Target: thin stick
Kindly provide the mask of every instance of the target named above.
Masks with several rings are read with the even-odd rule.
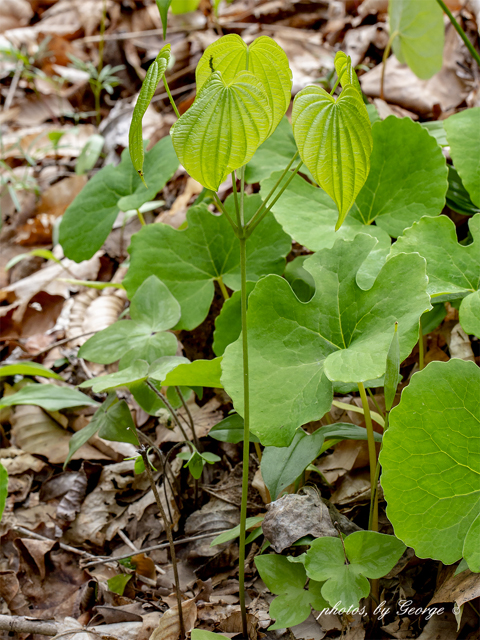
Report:
[[[373,426],[366,392],[363,383],[359,382],[358,386],[362,402],[367,432],[368,450],[370,467],[371,489],[371,501],[374,504],[373,509],[372,530],[378,531],[378,501],[376,498],[375,485],[376,465],[377,461],[376,456],[376,451]]]
[[[58,634],[58,623],[54,622],[46,622],[42,620],[34,620],[19,616],[14,616],[0,615],[0,630],[17,633],[46,635],[52,637]],[[78,633],[83,630],[77,628],[74,632]]]
[[[149,482],[154,495],[157,506],[163,521],[169,545],[175,584],[177,605],[178,605],[178,612],[180,631],[180,640],[184,640],[185,636],[185,628],[183,616],[182,603],[175,549],[173,539],[170,522],[168,521],[162,504],[160,498],[150,465],[147,453],[147,450],[143,444],[140,449],[140,453],[142,457]]]
[[[44,541],[53,542],[51,539],[29,530],[21,526],[15,526],[12,528],[18,532],[37,540]],[[64,550],[69,552],[89,558],[94,558],[97,557],[81,549],[76,548],[61,542],[58,542],[59,547]]]
[[[437,0],[438,3],[444,12],[445,12],[453,26],[462,39],[472,56],[476,61],[480,68],[480,56],[473,46],[462,28],[456,20],[451,12],[445,3],[441,0]]]
[[[189,407],[179,387],[177,385],[175,388],[189,419],[191,431],[192,431],[194,442],[198,452],[200,450],[200,442],[196,434],[194,420]]]
[[[181,431],[182,434],[186,441],[190,440],[189,439],[175,411],[168,401],[166,397],[152,384],[150,380],[147,379],[146,383],[149,388],[160,398],[167,408],[172,416],[174,421]]]

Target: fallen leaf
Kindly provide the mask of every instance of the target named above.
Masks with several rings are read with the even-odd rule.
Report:
[[[428,603],[427,608],[436,603],[455,602],[459,609],[465,603],[480,597],[480,574],[474,573],[468,569],[456,575],[451,575],[442,583]],[[451,573],[455,570],[453,567]]]
[[[180,634],[180,630],[178,614],[178,607],[172,607],[164,613],[157,628],[152,633],[149,640],[177,640]],[[193,628],[197,618],[197,607],[194,599],[190,599],[182,603],[182,608],[185,631],[190,632]]]

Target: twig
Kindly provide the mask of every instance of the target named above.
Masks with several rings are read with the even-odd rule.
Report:
[[[35,634],[49,636],[53,636],[57,635],[58,629],[57,623],[53,622],[46,622],[42,620],[36,620],[30,619],[20,616],[14,616],[0,615],[0,630],[18,633]],[[74,630],[78,633],[81,629]]]
[[[96,333],[96,331],[91,331],[72,337],[63,339],[56,342],[44,349],[34,354],[31,354],[31,357],[35,358],[48,352],[54,348],[61,345],[80,338]]]
[[[180,630],[180,640],[184,640],[185,636],[185,627],[184,622],[179,578],[174,544],[171,527],[160,499],[155,481],[151,469],[146,447],[142,444],[140,451],[143,460],[146,473],[156,501],[157,506],[162,518],[170,549],[175,586]]]
[[[179,428],[182,434],[186,441],[190,440],[189,439],[177,415],[175,410],[168,401],[166,397],[147,379],[146,383],[149,388],[160,398],[167,408],[172,416],[173,420]]]
[[[66,551],[89,558],[95,559],[96,556],[85,551],[71,546],[61,542],[53,540],[37,533],[31,531],[21,526],[14,526],[13,529],[18,532],[40,541],[57,542],[60,548]]]
[[[195,428],[193,417],[185,399],[179,387],[177,385],[175,388],[185,410],[188,416],[191,430],[193,435],[194,443],[198,451],[200,451],[200,443],[196,433]]]
[[[119,536],[126,545],[136,554],[140,554],[141,552],[131,541],[125,533],[121,530],[119,530],[118,533]],[[163,575],[166,573],[159,565],[155,564],[155,568],[159,573]]]
[[[174,545],[186,544],[198,540],[220,535],[231,530],[221,530],[219,531],[214,531],[199,535],[173,541]],[[84,564],[83,567],[87,568],[91,566],[117,561],[130,558],[132,554],[124,554],[119,556],[114,556],[106,558],[97,558]],[[169,547],[170,543],[169,542],[165,542],[138,550],[138,553],[147,553],[151,551],[160,550]]]

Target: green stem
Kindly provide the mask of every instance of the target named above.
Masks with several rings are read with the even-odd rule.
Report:
[[[391,47],[394,40],[399,34],[399,31],[394,31],[390,36],[389,40],[383,54],[382,63],[381,83],[380,86],[380,98],[384,101],[384,82],[386,63],[388,57],[390,53]]]
[[[248,639],[247,624],[247,619],[245,597],[245,554],[246,520],[248,489],[249,467],[249,380],[248,353],[247,324],[246,267],[246,237],[239,238],[240,246],[241,292],[242,348],[243,346],[243,375],[244,397],[244,427],[243,450],[242,491],[240,522],[239,563],[239,586],[243,633],[245,639]]]
[[[233,220],[216,193],[214,193],[214,199],[218,208],[226,217],[232,227],[232,228],[234,232],[237,237],[239,236],[239,229]]]
[[[340,82],[340,78],[338,76],[337,80],[334,85],[330,93],[330,95],[333,95]]]
[[[385,417],[383,412],[377,402],[374,395],[371,391],[369,387],[367,390],[368,394],[372,400],[373,404],[374,404],[376,409],[380,416]]]
[[[376,450],[373,427],[367,395],[363,383],[359,382],[358,386],[363,407],[367,433],[368,448],[370,468],[371,488],[371,505],[373,504],[372,530],[378,531],[378,498],[377,493],[375,490],[376,465],[377,463]]]
[[[273,195],[287,173],[290,169],[293,163],[298,156],[299,152],[297,151],[273,187],[259,208],[249,222],[247,226],[251,226],[262,212],[264,208],[267,204],[269,200]],[[233,191],[236,193],[236,190]]]
[[[234,170],[231,174],[232,184],[232,188],[234,196],[234,201],[237,221],[237,225],[240,229],[241,226],[240,209],[239,207],[238,196],[235,171]]]
[[[418,340],[419,350],[419,370],[423,370],[424,366],[424,339],[423,335],[421,319],[419,321],[419,336]]]
[[[219,285],[223,296],[225,300],[228,300],[230,297],[221,276],[220,275],[217,279],[217,281]]]
[[[142,226],[145,226],[146,224],[143,214],[140,210],[140,209],[137,208],[137,215]]]
[[[378,505],[378,484],[380,473],[381,466],[380,465],[379,459],[377,459],[376,467],[375,472],[375,495],[374,500],[371,500],[370,507],[368,529],[372,528],[373,519],[374,511],[374,504],[377,503]],[[384,434],[387,428],[388,428],[388,424],[389,412],[386,412]],[[383,446],[383,440],[380,448],[380,452]]]
[[[445,12],[453,26],[464,42],[472,56],[476,61],[480,68],[480,55],[475,49],[462,28],[456,20],[450,10],[442,0],[437,0],[438,3],[444,12]]]
[[[180,118],[180,115],[175,103],[175,102],[170,91],[168,84],[165,77],[163,77],[163,81],[165,89],[171,104],[178,119]]]
[[[250,222],[246,227],[247,238],[249,237],[253,231],[261,222],[264,218],[271,210],[288,186],[298,172],[304,162],[301,160],[286,182],[280,190],[272,202],[266,210],[257,218],[252,225],[253,219]]]

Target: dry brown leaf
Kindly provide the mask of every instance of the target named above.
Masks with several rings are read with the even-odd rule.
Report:
[[[441,585],[427,605],[427,608],[436,603],[455,602],[459,609],[465,603],[480,597],[480,573],[474,573],[469,570],[464,571],[457,575],[452,575],[455,568],[451,568],[451,574]]]
[[[66,209],[80,192],[87,182],[87,176],[83,175],[76,175],[62,179],[43,191],[40,201],[36,209],[36,214],[46,213],[58,217],[64,214]]]
[[[237,607],[235,611],[230,614],[227,618],[221,621],[219,628],[222,631],[229,634],[237,634],[242,633],[242,617],[241,612]],[[247,613],[247,631],[249,640],[256,640],[257,636],[258,618],[250,613]]]
[[[3,159],[12,158],[24,159],[26,154],[36,160],[40,160],[47,157],[52,158],[58,157],[73,158],[78,157],[90,136],[96,132],[95,126],[88,124],[66,125],[59,126],[51,125],[42,125],[31,127],[13,132],[9,132],[2,136],[4,146]],[[50,132],[63,132],[61,142],[56,150],[48,136]]]
[[[177,228],[186,221],[186,211],[189,203],[193,196],[197,196],[202,190],[202,185],[192,178],[188,177],[184,190],[176,199],[169,210],[161,213],[156,219],[155,222],[162,222],[176,228]]]
[[[27,538],[21,538],[17,540],[17,546],[24,547],[33,560],[38,570],[41,581],[44,580],[46,576],[46,571],[45,562],[46,556],[51,550],[56,543],[56,540],[35,540]]]
[[[164,613],[157,628],[152,633],[149,640],[177,640],[180,634],[180,630],[178,614],[178,607],[173,607]],[[197,607],[194,599],[190,599],[182,603],[182,608],[185,630],[188,634],[193,628],[197,618]]]
[[[4,571],[0,571],[0,596],[5,602],[11,613],[17,615],[29,615],[29,610],[27,601],[22,593],[18,579],[13,570],[8,570]]]
[[[17,104],[18,110],[14,118],[15,124],[21,127],[31,127],[40,125],[48,120],[55,119],[74,112],[73,106],[66,98],[59,96],[56,92],[51,95],[42,96],[40,100],[36,94],[34,97],[27,96]]]
[[[0,4],[0,34],[8,30],[28,25],[30,20],[33,16],[33,12],[30,3],[26,0],[3,0]]]
[[[252,483],[252,487],[256,489],[259,493],[264,503],[267,504],[271,502],[271,499],[269,491],[264,482],[262,476],[260,467],[258,468],[254,476]]]
[[[449,350],[452,358],[458,358],[475,362],[475,358],[470,340],[468,336],[458,322],[452,329],[449,338]]]
[[[19,475],[29,471],[40,472],[45,466],[45,462],[13,446],[6,449],[0,449],[0,462],[7,471],[9,476]]]
[[[203,534],[212,531],[212,538],[208,538],[191,542],[188,546],[188,558],[213,557],[224,547],[220,546],[211,547],[210,544],[219,531],[230,529],[239,524],[239,508],[229,504],[217,498],[211,498],[209,502],[200,509],[188,516],[185,525],[185,534],[188,536],[194,536],[198,534]]]
[[[68,453],[70,440],[72,435],[64,429],[39,407],[31,405],[19,405],[15,409],[12,419],[12,442],[25,452],[44,456],[53,464],[65,463]],[[103,459],[102,453],[87,444],[82,446],[73,456],[73,459]]]

